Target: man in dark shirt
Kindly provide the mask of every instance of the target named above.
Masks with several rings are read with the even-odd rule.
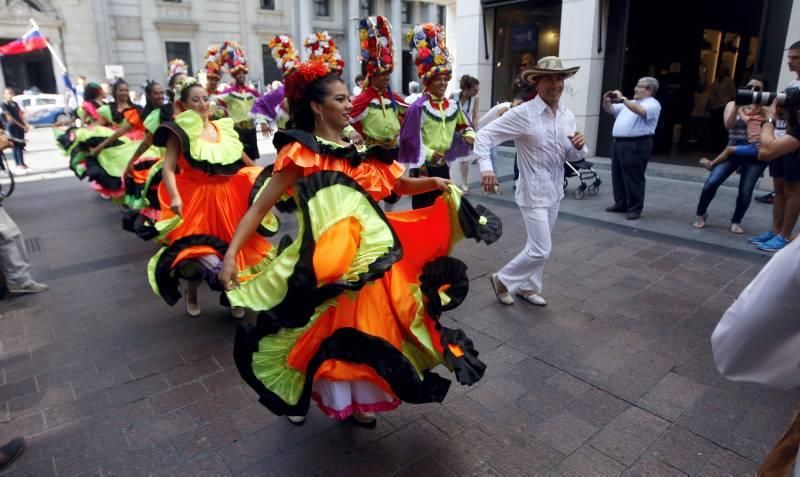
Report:
[[[4,101],[2,104],[2,111],[6,125],[6,132],[13,145],[13,155],[17,168],[16,173],[25,173],[30,168],[24,163],[25,132],[29,130],[31,126],[24,120],[24,114],[13,98],[15,94],[13,88],[6,88],[4,94]]]

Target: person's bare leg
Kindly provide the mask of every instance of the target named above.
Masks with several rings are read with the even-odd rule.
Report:
[[[793,230],[800,214],[800,182],[784,182],[784,190],[785,202],[782,225],[780,231],[780,235],[785,239],[790,239]]]
[[[468,188],[469,163],[469,162],[466,161],[460,162],[460,169],[462,180],[462,189],[467,192]]]
[[[186,310],[187,314],[191,317],[198,317],[202,312],[198,302],[198,291],[199,287],[202,282],[201,280],[197,280],[193,281],[189,281],[185,296]]]
[[[783,227],[784,212],[786,201],[783,178],[773,178],[774,190],[775,194],[772,213],[773,218],[771,230],[774,233],[779,234]]]

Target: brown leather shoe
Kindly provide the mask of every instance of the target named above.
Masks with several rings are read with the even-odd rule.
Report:
[[[613,206],[611,206],[604,209],[608,212],[617,213],[623,213],[627,210],[621,207]]]

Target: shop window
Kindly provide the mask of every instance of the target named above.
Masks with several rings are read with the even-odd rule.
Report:
[[[315,15],[319,17],[330,17],[330,0],[314,0],[315,8]]]
[[[263,10],[275,10],[275,0],[260,0],[260,8]]]
[[[438,25],[445,25],[446,19],[446,7],[440,5],[436,7],[437,21]]]
[[[538,59],[547,56],[557,56],[559,51],[561,15],[561,1],[551,0],[540,0],[519,3],[497,8],[495,12],[494,39],[494,58],[492,102],[512,100],[513,94],[513,85],[522,70],[535,64]]]
[[[193,71],[190,42],[165,42],[167,62],[177,58],[182,60],[186,63],[189,73],[191,75]]]

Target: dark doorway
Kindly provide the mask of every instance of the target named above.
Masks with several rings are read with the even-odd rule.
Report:
[[[609,22],[603,85],[603,91],[619,89],[631,97],[637,80],[643,76],[654,76],[660,81],[660,88],[656,97],[662,103],[662,111],[654,143],[654,160],[694,165],[701,155],[718,153],[725,138],[725,131],[721,129],[721,120],[712,116],[712,111],[721,101],[718,90],[725,72],[729,72],[734,87],[743,86],[754,72],[766,73],[772,87],[779,72],[762,61],[763,51],[782,51],[786,32],[788,12],[783,16],[773,4],[786,3],[791,7],[791,0],[770,0],[770,9],[766,5],[766,0],[709,0],[705,1],[677,0],[667,3],[642,2],[629,0],[609,0]],[[610,155],[613,117],[601,112],[597,154]],[[766,37],[761,36],[767,24],[771,25]],[[783,28],[783,35],[775,34],[774,30]]]
[[[14,89],[18,94],[35,87],[43,93],[55,94],[57,91],[51,55],[48,49],[44,49],[18,55],[4,55],[0,60],[6,86]],[[0,39],[0,44],[4,44],[14,40],[12,39]]]

